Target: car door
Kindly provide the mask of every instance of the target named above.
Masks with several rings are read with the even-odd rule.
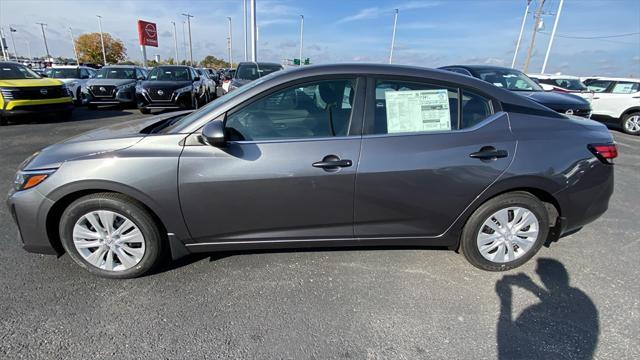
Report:
[[[499,103],[473,91],[458,88],[455,84],[432,83],[421,79],[378,78],[369,80],[365,123],[356,184],[354,225],[356,238],[414,238],[433,237],[443,234],[472,201],[507,169],[515,153],[515,139],[510,131],[507,114],[499,111]]]
[[[595,95],[599,98],[598,109],[600,114],[610,116],[614,118],[619,118],[623,112],[632,107],[636,106],[640,106],[640,83],[636,82],[622,81],[616,81],[607,92]]]
[[[229,141],[226,148],[218,148],[206,145],[185,146],[179,164],[179,189],[182,211],[192,237],[198,242],[276,242],[349,239],[353,237],[353,208],[355,176],[361,141],[362,101],[363,82],[355,78],[324,78],[319,80],[291,83],[258,98],[241,104],[226,114],[225,129]]]

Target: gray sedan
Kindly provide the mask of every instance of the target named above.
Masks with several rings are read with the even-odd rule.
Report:
[[[543,243],[580,229],[606,211],[613,188],[613,160],[618,154],[607,127],[591,120],[562,115],[530,100],[477,79],[444,71],[402,66],[342,64],[307,67],[278,72],[256,80],[194,112],[173,113],[100,129],[50,146],[26,159],[19,170],[7,202],[20,230],[20,238],[27,251],[51,254],[66,252],[77,264],[100,277],[129,278],[147,273],[166,256],[176,259],[191,253],[227,250],[332,246],[382,246],[445,247],[462,252],[470,263],[484,270],[497,271],[515,268],[534,256]]]

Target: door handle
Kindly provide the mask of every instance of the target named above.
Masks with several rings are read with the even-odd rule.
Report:
[[[598,97],[593,97],[593,100],[597,99],[601,99]]]
[[[508,156],[508,152],[505,150],[498,150],[490,146],[486,146],[482,148],[481,147],[480,151],[469,154],[470,157],[482,160],[495,160],[499,158],[503,158]]]
[[[352,161],[347,159],[341,159],[335,155],[327,155],[320,161],[312,163],[312,166],[318,168],[322,168],[328,171],[336,171],[343,167],[348,167],[352,166]]]

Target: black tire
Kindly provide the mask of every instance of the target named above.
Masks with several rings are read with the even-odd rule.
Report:
[[[101,277],[119,279],[134,278],[143,275],[153,269],[163,257],[165,245],[164,238],[153,218],[141,203],[124,195],[115,193],[96,193],[79,198],[68,206],[63,213],[60,221],[59,232],[62,245],[73,261],[89,272]],[[140,261],[134,266],[128,269],[120,271],[112,271],[101,269],[87,262],[78,252],[73,242],[73,229],[77,221],[84,215],[94,210],[109,210],[125,216],[131,220],[139,229],[144,237],[145,251]]]
[[[544,205],[538,198],[527,192],[518,191],[503,194],[489,200],[480,206],[470,217],[464,227],[460,241],[460,250],[468,261],[473,265],[481,269],[491,271],[503,271],[512,269],[520,266],[526,262],[536,254],[547,238],[549,231],[549,215]],[[520,257],[512,261],[503,263],[493,262],[483,257],[477,245],[477,235],[480,231],[483,224],[491,215],[500,210],[512,206],[517,206],[522,207],[530,211],[536,216],[539,226],[538,236],[531,248]]]
[[[627,125],[627,121],[633,117],[639,117],[635,119],[640,118],[640,112],[636,111],[637,112],[632,112],[623,116],[622,116],[620,125],[621,125],[623,131],[628,134],[633,135],[640,135],[640,127],[639,127],[635,130],[630,129]]]
[[[141,114],[150,114],[151,110],[149,109],[144,108],[140,108],[139,110]]]
[[[88,104],[87,107],[89,110],[95,110],[97,109],[97,105],[93,104]]]
[[[8,121],[4,116],[0,115],[0,126],[4,126],[8,125]]]
[[[76,92],[76,99],[74,100],[74,104],[77,106],[83,105],[82,104],[81,90],[79,86]]]

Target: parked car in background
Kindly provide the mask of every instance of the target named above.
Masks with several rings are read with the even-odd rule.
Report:
[[[283,66],[277,63],[257,62],[240,62],[237,67],[234,75],[228,88],[229,92],[234,90],[250,82],[258,79],[261,77],[277,71],[283,70]]]
[[[585,84],[589,90],[594,93],[592,101],[593,116],[605,122],[613,122],[622,127],[624,132],[635,135],[640,135],[640,79],[630,78],[620,78],[602,77],[600,78],[587,80]]]
[[[137,105],[141,113],[147,114],[154,109],[196,109],[205,104],[208,100],[207,90],[204,81],[195,69],[189,66],[171,65],[164,65],[153,68],[149,73],[147,79],[139,83],[136,87],[136,91]]]
[[[478,78],[494,85],[517,93],[561,113],[589,118],[591,115],[591,107],[588,101],[578,95],[552,92],[545,92],[543,88],[523,73],[515,69],[502,67],[479,65],[454,65],[442,67],[440,69],[446,70]]]
[[[7,201],[26,251],[55,254],[64,249],[76,264],[96,275],[113,278],[128,278],[146,274],[168,253],[175,259],[193,253],[242,249],[287,248],[331,246],[441,246],[460,250],[471,264],[485,270],[500,271],[518,267],[534,256],[545,242],[577,230],[605,213],[614,188],[612,159],[618,154],[610,132],[599,122],[562,115],[531,100],[472,77],[420,68],[388,65],[340,64],[302,67],[262,77],[221,98],[202,110],[147,118],[97,130],[45,148],[22,163]]]
[[[204,85],[206,94],[205,95],[206,100],[205,103],[207,103],[212,100],[214,100],[217,96],[217,83],[206,69],[196,69]]]
[[[10,119],[15,119],[20,115],[41,113],[45,116],[52,114],[66,118],[70,117],[74,108],[71,95],[67,87],[62,81],[43,77],[25,66],[14,62],[0,62],[0,125],[6,125]]]
[[[147,70],[141,67],[126,65],[112,65],[104,67],[97,71],[96,76],[88,80],[82,90],[85,102],[91,110],[100,105],[118,105],[124,107],[136,107],[136,85],[146,79]]]
[[[231,81],[235,74],[236,69],[223,69],[222,74],[222,83],[221,90],[222,88],[221,95],[222,95],[226,94],[229,90],[229,88]]]
[[[527,76],[537,82],[545,91],[554,91],[564,93],[575,93],[577,94],[590,92],[582,82],[579,77],[574,76],[560,75],[534,74],[527,74]]]
[[[93,78],[97,72],[95,69],[84,66],[55,66],[47,69],[45,72],[46,77],[58,79],[65,83],[71,93],[76,104],[82,104],[82,88],[90,78]]]

